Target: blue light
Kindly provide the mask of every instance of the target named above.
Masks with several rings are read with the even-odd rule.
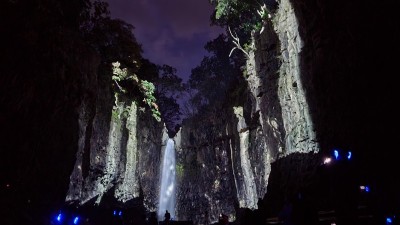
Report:
[[[79,217],[77,215],[74,219],[73,223],[76,225],[76,223],[77,225],[79,221]]]
[[[392,219],[389,217],[387,217],[386,220],[386,224],[392,224]]]
[[[60,213],[59,213],[56,219],[58,222],[61,222],[62,218],[62,214]]]
[[[119,211],[119,216],[122,216],[122,211]]]
[[[352,155],[352,152],[350,150],[348,153],[347,159],[350,160]]]
[[[113,213],[114,217],[116,214],[116,210],[114,210]]]
[[[368,186],[365,186],[365,192],[369,192],[370,191]]]
[[[336,161],[339,157],[339,153],[338,150],[334,150],[334,154]]]

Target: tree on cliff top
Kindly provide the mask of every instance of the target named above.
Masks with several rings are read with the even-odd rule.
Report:
[[[226,35],[222,34],[215,39],[209,42],[205,46],[206,50],[211,53],[210,56],[205,56],[201,62],[200,65],[193,69],[188,82],[189,90],[191,94],[191,97],[188,102],[186,111],[191,113],[189,114],[198,113],[204,114],[207,112],[214,111],[210,108],[217,108],[223,106],[226,100],[231,94],[232,87],[236,85],[241,76],[240,68],[243,63],[242,58],[235,54],[231,57],[229,57],[229,53],[233,45],[229,41]]]

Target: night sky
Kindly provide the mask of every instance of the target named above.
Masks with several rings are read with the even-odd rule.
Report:
[[[213,11],[212,7],[207,0],[141,0],[137,1],[133,0],[108,0],[111,16],[125,21],[135,27],[134,33],[139,43],[142,44],[143,51],[143,56],[152,62],[160,65],[167,64],[177,69],[177,74],[186,81],[190,75],[191,69],[200,64],[201,60],[207,53],[204,49],[204,45],[209,41],[217,37],[223,30],[221,27],[211,26],[210,17]]]

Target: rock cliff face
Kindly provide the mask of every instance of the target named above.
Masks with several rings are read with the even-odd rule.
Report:
[[[206,224],[217,221],[219,213],[228,214],[230,221],[239,220],[247,209],[276,216],[285,196],[312,187],[316,168],[319,164],[319,152],[338,147],[352,149],[355,157],[364,153],[366,163],[360,167],[369,176],[375,176],[376,182],[387,186],[379,190],[389,199],[398,200],[398,187],[392,181],[397,179],[397,164],[390,151],[395,145],[395,132],[391,132],[397,114],[393,109],[394,86],[398,83],[391,80],[398,59],[389,53],[398,52],[398,25],[394,17],[397,8],[390,4],[385,7],[371,7],[363,1],[280,0],[277,8],[261,34],[254,34],[252,48],[247,61],[244,86],[246,90],[238,102],[226,102],[222,108],[203,117],[187,119],[175,138],[177,161],[177,191],[176,220],[193,220],[195,224]],[[64,23],[58,23],[45,7],[38,11],[22,1],[7,1],[13,4],[3,8],[7,19],[0,20],[7,35],[3,51],[0,81],[0,120],[3,140],[1,144],[5,183],[6,224],[42,224],[48,222],[49,212],[59,208],[65,200],[91,206],[95,205],[144,208],[148,212],[156,212],[158,203],[161,158],[168,136],[165,128],[134,102],[123,99],[116,101],[110,89],[111,77],[97,71],[102,59],[78,35],[73,16],[62,13]],[[40,3],[52,5],[53,1],[40,1]],[[376,166],[377,161],[386,163]]]
[[[242,84],[246,90],[238,102],[227,102],[217,110],[195,118],[186,119],[175,138],[177,162],[176,169],[177,182],[176,219],[194,221],[196,225],[216,222],[220,213],[228,215],[231,221],[242,219],[244,209],[259,210],[267,215],[276,215],[282,204],[284,198],[301,190],[314,191],[316,170],[320,162],[320,152],[339,146],[354,148],[369,147],[350,139],[362,131],[363,127],[368,127],[363,121],[370,114],[358,116],[356,108],[365,106],[355,98],[365,99],[361,94],[351,91],[351,86],[358,82],[346,79],[356,70],[350,66],[359,62],[357,58],[344,55],[348,47],[351,54],[357,49],[346,44],[342,46],[330,37],[330,25],[339,23],[351,31],[355,25],[347,25],[342,21],[337,21],[325,16],[355,8],[329,8],[319,1],[281,0],[271,19],[267,22],[262,33],[254,33],[244,75],[246,82]],[[139,110],[135,105],[119,102],[119,107],[113,109],[112,95],[106,91],[105,95],[99,96],[96,104],[83,100],[79,117],[79,149],[67,199],[85,202],[94,199],[100,201],[102,195],[107,194],[122,202],[137,201],[149,211],[156,211],[158,200],[160,159],[167,136],[165,129]],[[348,125],[354,121],[360,125],[360,130]],[[129,112],[126,119],[119,119],[124,112]],[[335,33],[335,37],[344,40],[340,35]],[[367,85],[369,80],[360,80]]]
[[[299,154],[297,160],[288,160],[284,167],[274,168],[281,174],[285,174],[284,178],[274,177],[281,183],[271,182],[279,187],[291,187],[278,193],[282,196],[300,190],[301,185],[305,185],[304,176],[312,177],[316,165],[315,160],[316,154],[320,150],[310,113],[301,74],[300,62],[303,43],[299,34],[299,26],[292,6],[289,1],[282,0],[272,20],[265,27],[263,33],[254,35],[253,41],[246,67],[247,93],[244,97],[243,105],[231,105],[209,122],[195,122],[196,118],[185,122],[177,138],[177,148],[181,171],[180,175],[178,208],[179,218],[192,219],[202,225],[206,219],[215,223],[219,213],[226,213],[232,220],[237,219],[239,208],[257,209],[261,203],[276,207],[275,200],[270,198],[265,198],[270,178],[272,163],[279,159],[289,156],[294,153]],[[276,189],[269,187],[268,189],[277,194]],[[298,178],[293,180],[292,174]],[[284,183],[291,185],[280,185]]]
[[[177,196],[176,217],[180,220],[191,220],[198,224],[204,224],[217,221],[220,213],[228,215],[231,221],[237,219],[238,211],[245,208],[253,210],[258,209],[260,203],[273,205],[274,199],[266,199],[267,189],[276,192],[269,184],[272,163],[294,153],[304,154],[295,160],[289,160],[285,166],[277,167],[277,170],[296,171],[291,173],[279,172],[287,175],[283,178],[275,177],[281,183],[289,183],[292,189],[280,190],[283,195],[300,189],[300,183],[289,182],[290,174],[295,174],[300,182],[308,167],[313,167],[309,160],[320,150],[310,113],[302,78],[302,71],[300,65],[303,42],[299,34],[299,26],[291,3],[287,0],[282,0],[273,19],[265,27],[263,33],[254,35],[252,44],[253,48],[249,53],[246,71],[247,91],[242,100],[243,104],[229,104],[219,112],[207,117],[187,119],[175,138],[177,157]],[[122,102],[117,102],[118,107],[112,108],[110,93],[99,95],[95,108],[89,108],[90,103],[83,101],[79,117],[80,131],[79,148],[74,171],[71,176],[70,188],[67,197],[68,202],[74,200],[84,203],[95,198],[99,204],[103,195],[111,192],[114,197],[122,202],[138,199],[142,193],[143,203],[148,211],[156,211],[159,185],[161,148],[167,137],[162,127],[140,112],[135,104],[128,105]],[[125,120],[122,115],[127,109],[128,115]]]
[[[101,204],[104,195],[112,195],[118,202],[125,203],[130,201],[136,204],[142,204],[150,211],[155,211],[157,205],[160,157],[163,134],[167,131],[149,115],[141,111],[139,106],[134,101],[129,104],[123,101],[116,100],[113,107],[112,95],[106,91],[99,93],[95,108],[88,108],[89,102],[83,101],[80,108],[79,121],[80,136],[79,140],[75,166],[70,178],[70,186],[65,201],[75,201],[82,205],[95,198],[95,204]]]

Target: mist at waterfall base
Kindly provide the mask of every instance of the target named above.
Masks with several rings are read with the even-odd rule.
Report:
[[[163,159],[161,175],[161,184],[159,196],[158,219],[163,221],[166,210],[171,214],[171,218],[175,220],[175,201],[176,203],[175,194],[176,189],[175,174],[176,174],[175,167],[176,166],[175,153],[174,141],[172,139],[168,139],[166,147],[164,152]]]

